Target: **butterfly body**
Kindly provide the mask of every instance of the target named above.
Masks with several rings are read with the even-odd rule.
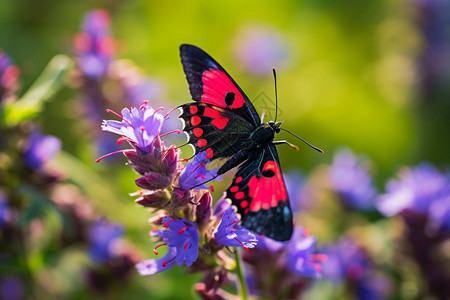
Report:
[[[293,218],[274,141],[275,136],[280,130],[281,122],[274,122],[262,123],[256,110],[251,102],[242,90],[225,70],[211,57],[202,50],[192,45],[181,45],[180,50],[183,67],[194,102],[181,105],[182,113],[179,117],[184,121],[184,130],[189,136],[188,143],[194,147],[196,154],[205,151],[207,159],[214,160],[220,158],[228,159],[219,169],[217,173],[219,176],[235,167],[239,167],[231,185],[227,190],[227,198],[231,199],[241,217],[241,222],[244,227],[257,233],[281,241],[289,240],[293,230]]]

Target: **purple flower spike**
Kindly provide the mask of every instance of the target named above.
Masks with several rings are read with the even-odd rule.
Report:
[[[34,130],[29,137],[27,150],[25,152],[25,162],[32,168],[36,170],[41,168],[44,163],[54,157],[59,151],[61,147],[61,141],[54,136],[48,135],[42,135],[38,130]]]
[[[79,64],[80,68],[87,77],[95,79],[105,75],[115,50],[115,41],[110,35],[109,29],[110,17],[108,12],[104,10],[96,10],[86,14],[83,23],[82,28],[83,32],[79,34],[75,37],[74,44],[79,56]]]
[[[100,264],[105,262],[113,256],[113,247],[114,243],[123,236],[123,230],[121,226],[117,224],[110,223],[106,218],[102,218],[94,223],[89,229],[89,236],[90,244],[89,255],[93,261]]]
[[[184,219],[173,219],[169,217],[162,218],[163,226],[168,230],[157,230],[150,233],[151,235],[160,237],[165,242],[159,245],[153,250],[155,254],[158,254],[157,248],[163,246],[167,246],[169,250],[168,254],[163,258],[156,260],[152,259],[141,262],[135,266],[141,275],[151,275],[166,270],[176,263],[180,268],[184,263],[188,268],[198,259],[199,237],[196,225],[191,221]]]
[[[290,243],[289,243],[287,255],[288,263],[287,263],[292,273],[302,276],[306,277],[315,278],[320,278],[322,275],[322,267],[318,262],[323,262],[327,260],[327,256],[323,254],[314,254],[314,250],[316,245],[316,238],[312,236],[307,236],[305,230],[302,228],[297,228],[295,231]]]
[[[121,122],[113,120],[104,120],[102,126],[102,130],[107,131],[124,136],[131,142],[137,145],[143,152],[148,152],[153,144],[154,139],[160,132],[162,124],[163,124],[164,116],[156,111],[149,105],[147,101],[144,101],[144,104],[139,108],[133,108],[131,110],[125,107],[122,111],[122,116],[115,114],[123,119]],[[109,109],[108,112],[112,112]]]
[[[372,178],[368,172],[367,166],[363,163],[359,162],[357,157],[349,150],[343,150],[336,154],[333,161],[333,165],[330,168],[329,175],[332,186],[340,196],[345,203],[347,205],[352,208],[364,210],[371,209],[373,206],[373,202],[376,192],[372,182]]]
[[[208,187],[203,184],[213,179],[218,180],[222,180],[222,176],[217,176],[217,169],[207,170],[205,166],[211,161],[205,157],[207,152],[203,151],[194,156],[194,158],[192,161],[188,162],[183,172],[180,176],[179,181],[179,186],[185,190],[196,189],[208,189]]]
[[[254,234],[248,230],[241,226],[237,225],[239,220],[233,207],[229,207],[225,212],[220,223],[214,232],[214,237],[217,243],[225,246],[236,247],[244,247],[247,251],[251,248],[254,248],[257,244],[258,240]]]

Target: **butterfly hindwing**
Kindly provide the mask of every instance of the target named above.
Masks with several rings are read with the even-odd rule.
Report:
[[[211,57],[201,49],[192,45],[184,44],[180,46],[180,54],[184,71],[188,82],[192,98],[196,101],[220,107],[231,111],[246,120],[256,128],[260,125],[261,121],[253,105],[243,91],[226,71]]]
[[[233,113],[223,108],[200,102],[195,102],[181,105],[182,113],[179,117],[184,121],[184,131],[188,134],[189,138],[188,143],[192,145],[195,149],[196,154],[202,151],[206,151],[206,159],[213,159],[232,156],[244,147],[248,141],[248,138],[253,130],[253,126],[248,121]]]
[[[278,156],[274,145],[269,145],[259,150],[251,153],[248,160],[241,165],[234,177],[232,185],[227,189],[227,198],[232,199],[232,204],[236,206],[241,218],[242,226],[257,233],[279,241],[286,241],[290,239],[293,231],[293,217],[280,167]]]

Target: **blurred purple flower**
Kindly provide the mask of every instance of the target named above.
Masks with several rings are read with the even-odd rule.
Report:
[[[317,240],[315,237],[307,235],[305,230],[300,227],[295,230],[292,238],[287,247],[287,264],[292,273],[302,276],[312,278],[320,278],[322,275],[322,267],[319,263],[327,260],[326,255],[314,253]]]
[[[289,172],[284,174],[284,179],[286,187],[287,192],[290,200],[290,204],[293,212],[300,212],[308,207],[311,201],[310,200],[312,197],[309,196],[306,186],[306,180],[303,175],[299,172]]]
[[[112,58],[115,51],[115,41],[110,35],[109,29],[110,19],[110,14],[105,10],[100,9],[89,12],[85,15],[82,26],[82,32],[76,36],[74,42],[79,58],[78,62],[81,70],[89,78],[95,79],[105,75]]]
[[[131,110],[125,107],[122,111],[122,116],[115,114],[123,119],[121,122],[113,120],[104,120],[102,126],[102,130],[111,132],[117,134],[122,135],[135,144],[144,152],[148,152],[153,145],[154,138],[159,135],[164,118],[164,116],[156,111],[145,101],[143,105],[139,109],[134,106]]]
[[[430,204],[429,213],[433,222],[439,227],[441,227],[446,230],[450,232],[450,185],[447,185],[441,195]]]
[[[197,226],[191,221],[184,219],[173,219],[169,217],[162,218],[163,226],[168,230],[162,230],[152,231],[150,235],[159,237],[165,242],[154,248],[155,254],[158,254],[157,248],[161,246],[167,246],[169,250],[168,254],[163,258],[157,260],[153,259],[146,260],[141,262],[136,265],[138,272],[142,275],[151,275],[168,269],[176,263],[180,268],[184,263],[188,268],[198,259],[199,237],[197,230]]]
[[[14,93],[16,89],[16,82],[20,72],[18,67],[12,64],[11,60],[0,48],[0,103],[6,98]]]
[[[423,163],[412,169],[408,168],[403,168],[399,174],[399,180],[390,180],[386,186],[386,193],[380,196],[378,200],[377,206],[380,212],[387,216],[391,216],[397,214],[406,209],[410,209],[422,213],[427,214],[431,204],[436,200],[442,199],[449,196],[449,189],[447,188],[450,184],[449,178],[440,173],[435,167],[427,163]]]
[[[24,298],[24,287],[22,282],[18,277],[11,275],[0,279],[0,299],[17,300],[25,299]]]
[[[337,285],[346,282],[356,290],[354,292],[358,299],[387,299],[390,287],[387,279],[376,274],[372,263],[367,254],[350,238],[341,238],[336,244],[326,247],[324,250],[328,257],[328,262],[324,264],[323,273],[325,278]]]
[[[100,264],[104,263],[110,258],[115,255],[113,249],[114,245],[123,235],[123,228],[118,224],[111,223],[105,218],[101,218],[92,225],[91,226],[88,233],[89,237],[89,256],[95,263]]]
[[[418,11],[421,15],[420,24],[422,28],[425,45],[423,47],[420,72],[424,85],[425,92],[432,92],[440,85],[446,85],[450,77],[450,20],[448,12],[450,11],[450,2],[445,0],[417,0],[419,8]]]
[[[268,75],[273,67],[282,68],[289,64],[291,56],[289,45],[287,41],[280,32],[267,26],[259,24],[252,24],[238,30],[240,31],[234,42],[235,48],[235,55],[240,65],[242,65],[245,70],[256,75]]]
[[[250,231],[241,226],[238,225],[239,220],[233,207],[229,207],[224,213],[221,221],[218,226],[214,231],[214,237],[216,242],[222,245],[232,247],[243,247],[248,250],[250,248],[254,248],[257,244],[258,240],[255,235]]]
[[[279,242],[266,237],[258,236],[258,246],[247,252],[242,253],[243,259],[246,263],[247,282],[249,283],[251,293],[265,299],[298,299],[311,282],[310,278],[320,278],[322,275],[322,265],[327,259],[326,255],[313,252],[316,245],[316,238],[307,235],[307,231],[300,227],[296,227],[290,242]]]
[[[193,160],[188,162],[183,172],[180,176],[179,181],[179,186],[185,190],[196,189],[209,189],[203,184],[213,179],[218,180],[222,180],[222,176],[217,176],[217,169],[206,170],[206,166],[210,161],[209,159],[205,159],[206,157],[206,151],[204,151],[199,153],[194,156]]]
[[[24,158],[26,163],[32,168],[37,170],[41,168],[44,163],[54,157],[59,151],[61,147],[61,141],[57,137],[49,135],[43,135],[39,130],[35,129],[30,135],[27,142],[27,147],[24,154]]]
[[[348,238],[342,238],[339,242],[324,249],[328,256],[328,260],[323,270],[324,276],[335,284],[339,284],[348,279],[354,281],[361,279],[365,276],[370,265],[370,263],[365,253],[358,247],[354,241]]]
[[[329,177],[333,188],[338,194],[344,202],[347,205],[351,208],[365,210],[373,208],[373,202],[376,195],[376,191],[366,165],[358,161],[358,158],[349,150],[342,150],[337,153],[334,158],[333,163],[329,170]]]

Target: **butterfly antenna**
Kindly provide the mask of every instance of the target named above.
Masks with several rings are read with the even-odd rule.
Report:
[[[280,127],[279,129],[289,133],[299,139],[312,148],[317,151],[321,153],[323,153],[325,152],[321,149],[317,147],[312,145],[306,141],[302,138],[295,134],[285,129]]]
[[[277,91],[277,86],[276,71],[274,67],[273,69],[274,83],[275,87],[275,91],[276,107],[275,118],[274,122],[276,123],[277,119],[278,106]]]

